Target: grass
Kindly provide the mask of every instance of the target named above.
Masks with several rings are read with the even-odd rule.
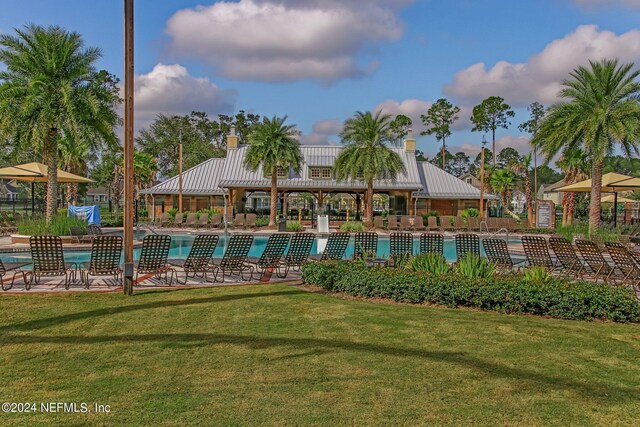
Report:
[[[0,295],[0,394],[5,402],[95,402],[112,406],[109,414],[0,414],[1,425],[121,424],[126,425],[374,425],[481,424],[539,425],[634,424],[640,399],[640,328],[636,325],[578,322],[431,307],[395,305],[340,299],[283,285],[265,285],[140,293],[136,295],[67,293],[43,295]]]
[[[44,218],[26,219],[18,223],[18,233],[24,235],[43,235],[66,236],[70,235],[70,227],[77,227],[85,233],[86,233],[88,225],[87,221],[77,218],[74,216],[68,216],[65,214],[59,214],[53,218],[49,224]]]

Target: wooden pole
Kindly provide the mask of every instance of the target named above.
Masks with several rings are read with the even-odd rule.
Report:
[[[484,165],[485,161],[484,156],[484,149],[485,141],[483,140],[481,151],[481,158],[480,181],[480,218],[484,218]]]
[[[124,261],[125,265],[124,284],[124,295],[133,295],[133,219],[134,215],[133,208],[134,179],[133,168],[134,132],[133,122],[134,116],[134,19],[134,0],[124,0],[124,18],[125,30],[124,40],[125,44],[124,97],[124,212],[123,220],[124,230]]]
[[[183,152],[183,146],[181,142],[179,145],[179,189],[178,210],[179,212],[183,212],[182,181],[182,174]]]

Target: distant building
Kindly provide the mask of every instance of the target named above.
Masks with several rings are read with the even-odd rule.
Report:
[[[474,175],[470,173],[465,173],[458,178],[463,181],[465,181],[464,182],[473,186],[478,189],[480,189],[480,180]]]
[[[11,180],[9,181],[4,181],[0,182],[0,199],[7,201],[15,201],[19,199],[20,190],[15,180]]]
[[[88,188],[86,198],[86,203],[105,203],[109,201],[109,192],[107,188],[103,187],[96,187],[92,188]]]
[[[564,192],[557,191],[557,189],[565,186],[566,184],[564,179],[555,183],[547,185],[548,186],[542,185],[537,194],[537,198],[541,200],[548,200],[553,201],[555,205],[561,205]]]

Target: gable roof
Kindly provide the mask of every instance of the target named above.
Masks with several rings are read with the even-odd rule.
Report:
[[[225,158],[211,158],[187,170],[182,172],[182,186],[184,195],[224,195],[223,189],[219,187],[219,181],[225,162]],[[177,194],[179,190],[179,178],[177,175],[152,187],[141,191],[142,194],[150,194],[163,195]]]
[[[414,197],[421,198],[446,199],[479,199],[480,195],[480,190],[427,161],[417,161],[417,166],[423,186],[421,191],[412,193]],[[484,198],[489,199],[493,199],[496,197],[485,192]]]

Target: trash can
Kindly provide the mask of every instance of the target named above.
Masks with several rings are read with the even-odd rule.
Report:
[[[284,215],[279,215],[278,218],[278,231],[281,232],[285,232],[287,231],[286,226],[286,216]]]
[[[322,214],[317,216],[317,232],[320,233],[329,233],[329,216],[325,214]]]

